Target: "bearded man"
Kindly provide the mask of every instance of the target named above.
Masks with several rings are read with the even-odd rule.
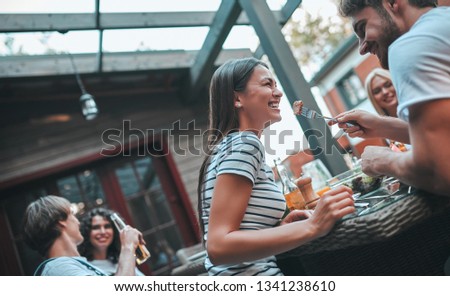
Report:
[[[341,14],[352,19],[353,28],[358,37],[360,54],[370,53],[378,56],[381,66],[391,71],[393,83],[397,92],[399,104],[397,112],[400,119],[375,115],[359,110],[345,112],[339,115],[339,126],[345,130],[350,137],[360,137],[365,138],[380,137],[413,144],[410,151],[401,153],[395,152],[386,147],[367,146],[361,157],[363,171],[371,176],[385,175],[395,177],[404,183],[439,195],[450,196],[450,151],[446,148],[450,146],[450,7],[436,7],[436,0],[341,0],[340,7]],[[349,127],[344,123],[353,120],[356,125]]]

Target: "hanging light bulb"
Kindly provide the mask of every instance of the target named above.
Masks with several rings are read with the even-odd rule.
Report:
[[[86,120],[91,120],[95,118],[98,114],[98,109],[93,96],[91,94],[87,93],[83,93],[80,98],[80,100],[83,116],[84,116]]]
[[[87,93],[85,89],[75,64],[73,60],[73,56],[69,53],[70,58],[75,75],[82,94],[79,99],[80,101],[82,113],[85,119],[87,120],[91,120],[97,117],[99,111],[96,104],[94,97],[91,94]]]

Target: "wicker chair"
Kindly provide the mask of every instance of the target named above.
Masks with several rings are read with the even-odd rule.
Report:
[[[171,275],[176,276],[186,276],[207,275],[206,270],[204,264],[206,253],[202,244],[198,244],[196,245],[178,250],[176,254],[182,264],[182,265],[177,267],[173,269]]]

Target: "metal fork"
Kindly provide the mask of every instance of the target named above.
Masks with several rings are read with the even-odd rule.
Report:
[[[316,118],[328,120],[333,122],[334,123],[338,123],[337,119],[320,114],[316,111],[308,108],[309,107],[302,106],[300,114],[301,115],[309,119],[318,119]],[[337,139],[341,137],[345,132],[342,128],[337,134],[332,137],[335,139]],[[347,122],[347,124],[346,122],[347,127],[355,126],[351,123]]]
[[[320,114],[316,111],[308,108],[304,106],[302,106],[301,111],[301,115],[309,119],[323,118],[324,119],[332,121],[337,123],[337,121],[335,118],[324,116]]]
[[[317,111],[307,108],[309,107],[302,106],[301,111],[301,115],[309,119],[314,119],[319,118],[331,121],[334,123],[338,123],[338,120],[335,118],[330,117],[319,114]],[[355,125],[350,122],[346,122],[347,127],[351,127]]]

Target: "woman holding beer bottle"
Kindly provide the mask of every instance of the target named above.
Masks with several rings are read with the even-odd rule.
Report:
[[[271,168],[265,164],[264,148],[260,140],[263,129],[273,123],[281,120],[279,105],[282,94],[277,87],[275,79],[265,63],[253,58],[247,58],[228,61],[216,70],[212,78],[210,88],[209,131],[207,156],[200,170],[198,191],[199,201],[199,216],[207,252],[205,267],[210,275],[282,275],[274,256],[292,249],[324,235],[329,232],[337,220],[355,211],[350,188],[342,187],[328,191],[319,201],[314,211],[295,210],[284,216],[286,205],[284,197],[275,183]]]
[[[82,218],[80,224],[80,231],[84,238],[83,242],[78,247],[80,254],[86,258],[93,265],[108,273],[109,275],[113,275],[116,273],[118,265],[118,259],[120,255],[120,238],[118,230],[114,226],[111,216],[114,212],[104,208],[94,208],[86,213]],[[136,275],[145,275],[136,268]]]

